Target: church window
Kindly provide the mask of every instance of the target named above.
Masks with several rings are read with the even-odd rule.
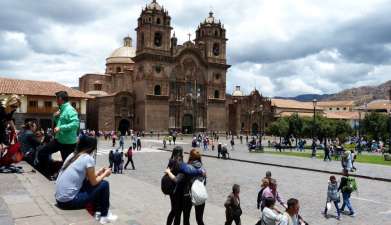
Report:
[[[94,84],[94,90],[100,91],[101,89],[102,91],[102,84]]]
[[[151,17],[148,18],[149,22],[153,21],[151,19]]]
[[[141,33],[141,48],[145,47],[144,46],[144,33]]]
[[[213,49],[212,50],[214,55],[217,56],[220,54],[220,47],[219,43],[214,43],[213,45]]]
[[[155,66],[155,69],[156,73],[160,73],[162,70],[162,66],[159,64]]]
[[[157,24],[161,24],[161,22],[160,18],[157,18],[156,22]]]
[[[215,75],[214,73],[215,79],[215,80],[219,80],[221,77],[221,75],[217,73]]]
[[[217,30],[215,30],[215,36],[217,37],[219,35]]]
[[[120,73],[121,71],[121,67],[117,67],[116,70],[117,73]]]
[[[160,47],[162,44],[162,33],[160,32],[156,32],[154,36],[154,43],[156,47]]]
[[[121,106],[123,107],[127,107],[127,98],[126,97],[122,97],[121,100]]]
[[[214,98],[218,99],[219,98],[220,98],[219,92],[220,91],[216,90],[214,92]]]
[[[337,111],[341,110],[339,109],[341,108],[337,107]]]
[[[154,88],[154,95],[160,96],[161,94],[161,86],[160,85],[156,85]]]

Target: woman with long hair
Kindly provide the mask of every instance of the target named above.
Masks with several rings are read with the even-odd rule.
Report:
[[[75,152],[69,155],[65,161],[56,181],[56,189],[55,196],[58,206],[63,209],[80,209],[85,208],[86,204],[92,204],[98,216],[100,212],[100,223],[103,224],[115,221],[117,217],[109,212],[109,196],[110,198],[109,183],[103,179],[111,175],[111,169],[107,168],[102,168],[96,172],[95,169],[95,160],[92,155],[93,155],[97,147],[97,142],[96,138],[85,136],[81,136],[76,148]]]
[[[194,181],[197,179],[204,183],[205,186],[206,184],[206,177],[205,172],[202,172],[204,173],[194,177],[186,176],[186,180],[184,202],[184,208],[183,213],[184,219],[183,224],[186,225],[190,225],[190,216],[192,205],[193,207],[192,200],[190,194],[191,190],[191,187]],[[186,164],[190,165],[196,169],[200,170],[205,171],[205,170],[202,163],[200,151],[196,150],[197,149],[192,149],[189,156],[188,163]],[[205,202],[204,204],[198,205],[195,206],[195,214],[196,220],[198,225],[204,225],[203,218],[204,211],[205,207]]]
[[[188,177],[195,177],[205,175],[205,171],[201,168],[195,168],[195,167],[183,162],[183,150],[181,146],[176,146],[173,150],[172,154],[170,158],[169,163],[165,172],[175,183],[175,188],[171,195],[170,193],[171,209],[167,218],[166,224],[171,225],[174,221],[174,225],[180,225],[181,214],[184,210],[185,195],[185,191]]]

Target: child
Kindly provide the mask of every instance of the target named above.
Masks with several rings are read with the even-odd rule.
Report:
[[[330,207],[331,209],[331,203],[333,202],[337,210],[337,220],[340,220],[340,211],[338,203],[340,202],[340,197],[338,191],[338,183],[335,177],[336,176],[330,176],[330,178],[328,184],[327,199],[326,206],[324,212],[324,214],[327,218],[327,212]]]

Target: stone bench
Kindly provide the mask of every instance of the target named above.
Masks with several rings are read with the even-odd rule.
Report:
[[[2,190],[0,193],[3,200],[15,224],[32,225],[49,225],[51,224],[60,225],[79,224],[86,225],[100,224],[85,210],[62,210],[58,208],[54,197],[55,187],[54,182],[48,180],[38,172],[32,172],[33,169],[28,163],[22,162],[17,165],[23,167],[25,173],[21,174],[0,174],[0,182],[9,182],[1,185]]]

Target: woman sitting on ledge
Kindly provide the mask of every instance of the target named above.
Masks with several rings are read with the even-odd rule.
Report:
[[[109,187],[109,183],[103,179],[111,175],[111,169],[107,168],[103,168],[95,172],[95,160],[92,156],[97,147],[97,140],[94,138],[86,136],[81,136],[75,152],[68,156],[63,165],[56,181],[56,191],[55,196],[58,206],[63,209],[84,209],[88,203],[93,205],[97,215],[101,216],[99,219],[101,224],[109,223],[116,220],[118,217],[109,213],[109,198],[110,194]]]

